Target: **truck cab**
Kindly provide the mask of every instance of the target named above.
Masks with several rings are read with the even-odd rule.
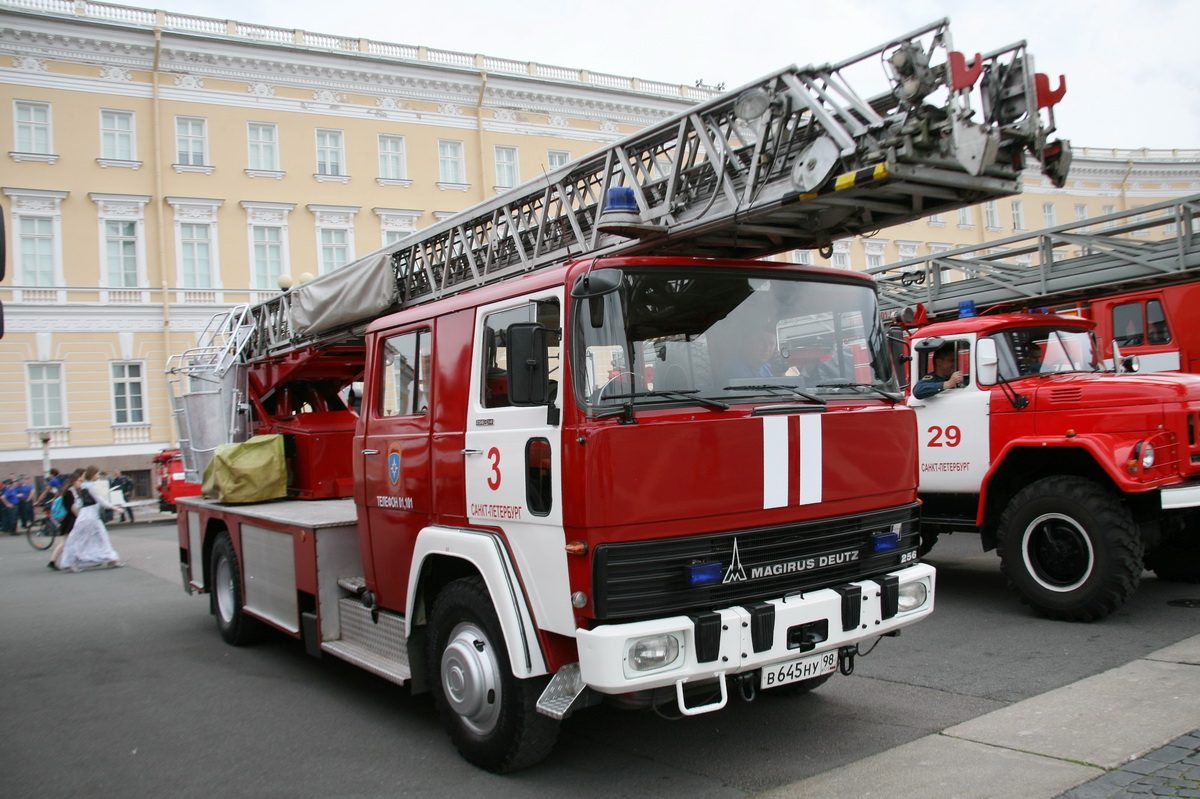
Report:
[[[996,549],[1010,586],[1039,613],[1055,618],[1086,621],[1109,615],[1135,591],[1145,564],[1164,579],[1200,579],[1200,549],[1195,508],[1200,505],[1200,446],[1196,431],[1200,416],[1200,377],[1172,374],[1118,374],[1104,369],[1092,321],[1066,316],[1026,313],[976,316],[926,325],[912,332],[911,386],[935,372],[934,358],[951,354],[960,382],[919,399],[912,390],[908,401],[918,419],[923,551],[928,551],[941,533],[968,530],[980,532],[984,551]]]

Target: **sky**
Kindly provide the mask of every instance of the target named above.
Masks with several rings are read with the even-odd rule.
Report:
[[[943,17],[950,17],[954,48],[971,56],[1025,39],[1039,71],[1049,75],[1054,88],[1065,75],[1068,93],[1054,111],[1058,134],[1080,148],[1200,149],[1200,62],[1196,40],[1200,27],[1200,3],[1193,0],[998,0],[822,0],[510,0],[351,0],[337,4],[322,0],[161,0],[156,5],[171,11],[316,32],[493,56],[672,83],[740,86],[789,64],[818,64],[843,60]],[[152,6],[148,1],[127,0],[129,5]]]

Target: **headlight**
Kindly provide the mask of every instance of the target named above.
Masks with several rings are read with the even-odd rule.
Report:
[[[1155,449],[1153,445],[1148,442],[1144,446],[1141,455],[1141,465],[1143,469],[1148,469],[1154,466],[1155,462]]]
[[[681,650],[680,640],[674,634],[662,634],[632,640],[627,651],[628,663],[633,670],[645,672],[662,668],[671,665],[679,658]]]
[[[897,607],[898,612],[905,612],[914,610],[924,605],[928,598],[928,590],[924,582],[919,581],[900,586]]]

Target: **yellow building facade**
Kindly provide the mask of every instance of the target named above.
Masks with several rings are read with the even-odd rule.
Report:
[[[0,474],[39,474],[47,462],[62,471],[91,463],[134,474],[147,492],[151,457],[177,440],[164,371],[168,357],[196,344],[215,313],[277,294],[280,277],[323,273],[710,97],[715,91],[425,47],[355,39],[78,0],[0,0],[0,135],[7,135],[0,189],[7,230],[8,272],[0,287],[6,333],[0,343]],[[1055,189],[1031,170],[1021,196],[835,243],[831,258],[797,252],[795,259],[850,268],[871,267],[1200,191],[1200,151],[1117,151],[1083,148],[1065,188]]]

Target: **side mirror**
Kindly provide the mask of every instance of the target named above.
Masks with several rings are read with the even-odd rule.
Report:
[[[539,323],[526,322],[512,324],[507,329],[509,386],[509,402],[515,406],[535,406],[546,405],[550,403],[548,336],[549,330]]]
[[[979,385],[996,385],[998,376],[998,358],[995,341],[988,338],[980,338],[976,344],[976,378]]]
[[[887,329],[887,342],[888,354],[901,389],[907,388],[910,383],[909,370],[908,365],[913,359],[909,352],[909,346],[907,342],[904,329],[896,325]]]
[[[570,293],[573,299],[587,299],[589,322],[592,328],[597,329],[603,327],[603,316],[605,303],[603,298],[619,289],[625,276],[619,269],[608,268],[594,271],[590,270],[576,280]]]

